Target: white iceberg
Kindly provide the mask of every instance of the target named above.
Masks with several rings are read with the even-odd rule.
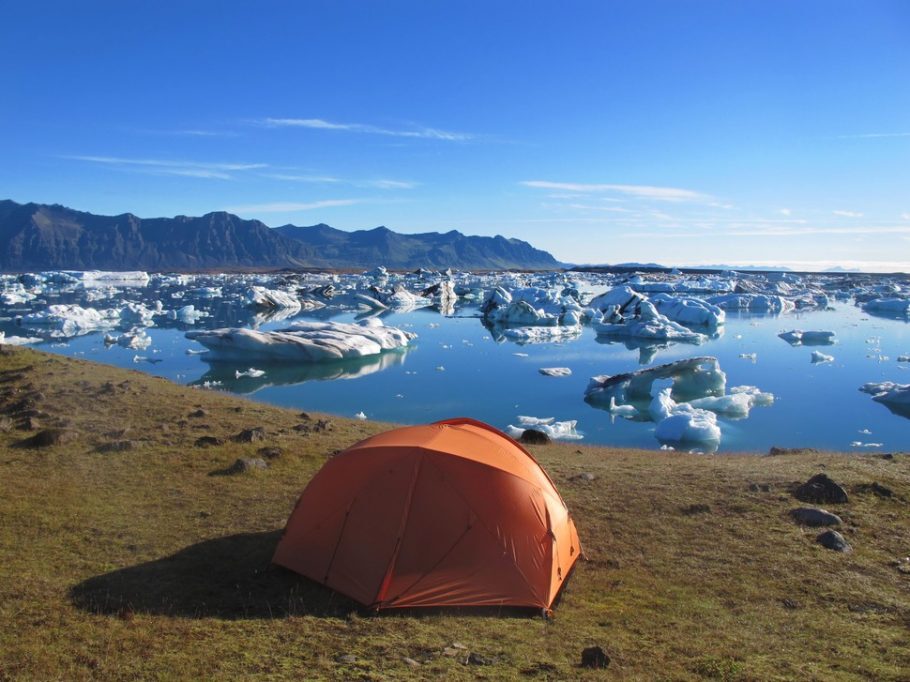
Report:
[[[242,360],[254,358],[265,360],[307,362],[323,362],[375,355],[385,351],[406,347],[417,335],[392,327],[387,327],[379,320],[374,319],[355,324],[328,322],[299,322],[286,329],[267,332],[238,328],[230,328],[187,332],[186,337],[197,341],[211,350],[209,358],[222,360]]]
[[[811,358],[811,363],[816,364],[830,363],[834,361],[834,357],[830,355],[823,353],[819,351],[813,351]]]
[[[706,302],[727,310],[733,310],[776,313],[786,313],[795,309],[795,302],[778,295],[745,293],[739,294],[725,294],[709,297]]]
[[[295,295],[285,291],[273,289],[269,289],[259,286],[252,286],[245,291],[243,299],[246,304],[254,306],[261,309],[284,309],[298,311],[301,309],[301,303]]]
[[[562,367],[554,367],[550,368],[540,368],[539,373],[546,376],[555,377],[564,377],[571,376],[572,372],[570,368]]]
[[[657,294],[650,299],[660,313],[664,315],[669,319],[684,325],[709,327],[714,328],[725,323],[725,314],[724,309],[697,298],[671,296],[667,294]]]
[[[599,319],[595,319],[592,326],[599,336],[625,336],[636,338],[690,342],[700,343],[706,340],[706,336],[691,330],[678,323],[672,321],[657,311],[656,307],[648,301],[642,300],[637,304],[634,315],[626,316],[620,306],[613,306],[607,309]]]
[[[576,431],[577,420],[556,421],[552,418],[542,419],[538,419],[530,417],[519,417],[519,421],[524,428],[515,426],[511,424],[507,426],[506,433],[511,437],[515,439],[520,439],[525,430],[529,428],[545,433],[548,437],[554,440],[578,440],[584,437]]]
[[[897,315],[910,315],[910,298],[878,298],[867,301],[862,305],[866,311]]]
[[[834,345],[836,333],[833,331],[813,331],[792,330],[778,334],[779,338],[794,346],[803,345]]]

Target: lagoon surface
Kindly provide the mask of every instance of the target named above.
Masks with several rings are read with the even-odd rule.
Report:
[[[721,441],[709,447],[691,444],[685,449],[766,452],[771,445],[876,452],[910,448],[910,420],[907,413],[874,400],[858,388],[868,382],[910,383],[910,363],[897,359],[910,353],[910,328],[906,316],[875,316],[845,295],[833,296],[824,305],[775,314],[726,310],[726,322],[699,344],[598,336],[592,326],[583,324],[577,336],[522,344],[483,323],[480,293],[460,297],[454,306],[430,306],[369,312],[390,325],[418,335],[408,347],[354,360],[324,363],[219,362],[208,360],[202,345],[185,337],[186,330],[252,326],[264,331],[287,328],[294,321],[310,319],[352,322],[365,317],[361,306],[329,302],[315,310],[261,312],[230,292],[249,285],[251,276],[221,276],[215,278],[187,277],[86,286],[85,282],[24,281],[8,276],[5,290],[27,294],[5,300],[0,327],[8,337],[30,338],[38,349],[139,370],[207,390],[225,390],[277,405],[392,422],[419,423],[457,416],[471,416],[503,429],[519,423],[519,416],[575,420],[581,442],[652,449],[660,447],[653,420],[624,418],[585,401],[585,389],[592,376],[619,374],[695,356],[716,357],[730,387],[748,385],[774,395],[773,405],[753,407],[746,419],[717,415]],[[82,308],[113,309],[127,302],[168,310],[191,303],[208,314],[189,324],[161,313],[137,325],[123,322],[96,329],[65,330],[27,322],[28,315],[54,304],[79,304]],[[822,347],[791,345],[777,335],[792,329],[834,331],[836,342]],[[585,275],[569,280],[586,298],[606,290],[629,277]],[[257,283],[299,292],[326,280],[272,280],[258,275]],[[143,339],[134,348],[111,342],[112,337],[139,328]],[[568,367],[572,376],[544,377],[539,368]],[[833,357],[833,361],[812,363],[814,350]],[[350,288],[363,290],[369,282],[352,276]],[[426,282],[409,287],[417,292]]]

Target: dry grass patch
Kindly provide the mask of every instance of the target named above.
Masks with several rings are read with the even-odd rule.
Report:
[[[910,664],[910,566],[899,560],[910,552],[910,458],[814,453],[779,456],[701,456],[556,445],[533,448],[572,509],[589,560],[578,565],[551,622],[527,614],[456,611],[370,615],[338,595],[268,564],[279,533],[302,487],[331,453],[389,425],[298,413],[221,394],[182,387],[147,375],[26,350],[0,353],[0,679],[206,679],[244,675],[273,679],[386,679],[409,678],[571,679],[582,677],[657,679],[906,679]],[[814,541],[818,530],[799,527],[787,515],[798,503],[789,490],[821,470],[848,488],[850,502],[828,507],[845,520],[841,531],[855,550],[847,555],[824,550]],[[603,645],[613,660],[604,672],[577,668],[584,646]],[[265,458],[263,448],[280,448],[265,469],[219,476],[239,458]],[[237,443],[231,438],[254,427],[263,429],[264,439]],[[488,665],[465,665],[468,651],[478,653]],[[465,646],[450,657],[441,652],[455,642]],[[332,422],[328,428],[312,428],[322,418]],[[46,442],[27,442],[47,430]],[[205,435],[217,444],[196,446]],[[891,490],[886,497],[872,483]]]

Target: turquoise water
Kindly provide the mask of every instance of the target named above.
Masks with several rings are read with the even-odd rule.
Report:
[[[910,325],[904,320],[875,317],[848,303],[836,303],[833,309],[772,316],[729,314],[722,335],[701,345],[675,344],[663,347],[604,341],[586,327],[578,338],[557,343],[520,345],[510,341],[498,342],[480,320],[476,308],[459,307],[457,317],[446,317],[431,308],[382,317],[384,322],[419,334],[413,348],[355,362],[293,367],[268,365],[253,361],[243,364],[209,364],[203,356],[186,354],[203,348],[183,336],[188,327],[148,328],[153,344],[142,352],[104,344],[100,333],[37,345],[44,350],[140,370],[190,385],[215,384],[214,390],[226,390],[278,405],[350,416],[362,411],[372,420],[417,423],[458,416],[476,417],[503,429],[522,415],[575,421],[585,443],[658,448],[653,423],[623,420],[584,402],[584,392],[590,376],[625,372],[696,355],[716,356],[727,375],[727,386],[753,385],[776,396],[773,406],[753,408],[748,418],[736,420],[719,415],[722,437],[719,451],[766,451],[771,445],[877,452],[910,448],[910,421],[858,390],[865,382],[886,380],[910,384],[910,363],[897,363],[897,356],[910,353]],[[791,347],[776,335],[791,329],[836,331],[838,343],[823,347]],[[216,316],[193,328],[222,326],[240,321],[229,305]],[[538,374],[541,367],[569,367],[571,377],[553,378]],[[813,349],[835,356],[832,364],[811,364]],[[262,378],[235,377],[235,372],[253,367],[266,371]],[[8,321],[0,326],[9,334],[25,333]],[[347,322],[356,319],[351,313],[330,316],[331,320]],[[262,325],[261,330],[288,326],[286,321]],[[755,363],[739,355],[757,353]],[[881,445],[858,448],[856,441]]]

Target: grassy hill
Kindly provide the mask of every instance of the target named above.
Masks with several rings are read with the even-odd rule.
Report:
[[[704,456],[559,445],[536,447],[532,450],[553,477],[575,517],[588,559],[576,569],[550,622],[529,613],[452,611],[369,614],[336,594],[269,564],[274,545],[301,489],[331,453],[389,425],[298,413],[217,393],[183,387],[139,373],[17,348],[0,353],[0,679],[205,679],[250,676],[265,679],[615,679],[906,679],[910,664],[910,567],[902,558],[910,553],[910,458],[810,453],[776,456]],[[845,520],[841,531],[855,550],[849,554],[826,550],[814,541],[819,530],[798,526],[787,515],[797,505],[790,488],[823,470],[851,493],[848,504],[828,506]],[[603,672],[579,669],[580,651],[600,644],[613,659]],[[228,474],[237,458],[273,456],[267,469]],[[891,490],[890,498],[869,488],[873,481]],[[470,651],[479,664],[464,663]]]

